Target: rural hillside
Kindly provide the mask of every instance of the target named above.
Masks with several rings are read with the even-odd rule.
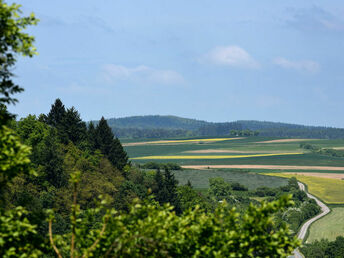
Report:
[[[121,138],[166,138],[175,137],[198,136],[218,136],[229,135],[232,130],[247,130],[259,132],[259,136],[286,137],[315,138],[332,139],[344,138],[344,129],[321,126],[309,126],[276,122],[246,120],[242,120],[227,122],[216,123],[173,116],[148,115],[146,116],[138,116],[119,118],[112,118],[108,119],[109,125],[117,136]]]

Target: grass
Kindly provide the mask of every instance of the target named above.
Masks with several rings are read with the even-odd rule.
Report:
[[[174,159],[224,159],[242,158],[261,157],[275,156],[292,155],[300,155],[304,153],[278,153],[276,154],[261,154],[241,155],[178,155],[172,156],[174,155],[168,156],[148,156],[132,158],[133,159],[150,160],[163,159],[161,160]]]
[[[342,180],[316,177],[312,176],[308,176],[292,174],[274,173],[265,173],[265,175],[269,175],[283,177],[288,178],[292,177],[296,177],[300,181],[307,184],[309,192],[323,200],[325,202],[331,204],[344,204],[344,181]]]
[[[189,170],[173,171],[174,175],[181,185],[185,185],[187,182],[189,180],[194,188],[199,189],[207,189],[209,186],[209,178],[222,177],[225,181],[230,182],[238,182],[246,186],[251,190],[261,186],[272,187],[279,187],[287,184],[288,180],[284,178],[275,177],[267,176],[260,174],[254,173],[250,173],[245,170],[227,169],[220,169],[216,170],[211,169],[207,170]]]
[[[309,231],[309,235],[307,239],[307,242],[312,242],[316,240],[319,240],[323,238],[326,238],[332,241],[338,236],[344,236],[344,207],[335,207],[337,208],[332,208],[332,212],[312,224]]]

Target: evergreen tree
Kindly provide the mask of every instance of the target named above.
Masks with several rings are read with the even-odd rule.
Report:
[[[90,145],[92,150],[95,150],[96,149],[95,144],[96,146],[96,130],[93,122],[90,122],[88,126],[87,135],[87,139]]]
[[[95,149],[99,149],[109,160],[114,166],[120,170],[123,170],[124,166],[128,163],[128,158],[127,154],[123,148],[118,138],[115,138],[113,133],[106,120],[102,117],[97,126],[95,130]]]
[[[120,142],[118,138],[116,137],[113,141],[113,147],[112,145],[111,155],[109,155],[109,159],[119,170],[123,170],[123,169],[128,163],[128,156],[126,152]]]
[[[51,128],[48,136],[44,140],[44,146],[42,149],[41,158],[40,162],[43,167],[43,172],[41,176],[47,181],[54,186],[58,188],[67,185],[68,181],[68,177],[65,172],[63,168],[63,154],[58,143],[56,134],[55,129]]]
[[[46,117],[46,123],[51,126],[57,129],[58,135],[59,140],[63,143],[66,144],[68,143],[68,137],[65,124],[66,112],[65,106],[64,105],[60,99],[56,99],[54,104],[51,107],[50,111]]]
[[[167,196],[166,202],[168,202],[175,207],[175,211],[178,213],[182,212],[181,211],[181,207],[180,202],[177,191],[178,182],[175,178],[174,176],[167,167],[165,167],[164,176],[164,184],[166,188],[167,192]]]
[[[72,108],[66,110],[65,116],[63,121],[66,135],[67,135],[68,139],[69,140],[76,144],[80,143],[81,141],[86,139],[86,133],[87,135],[86,128],[86,123],[81,120],[80,115],[77,110],[73,107]]]
[[[65,107],[61,100],[59,98],[55,100],[55,102],[51,107],[50,111],[47,116],[47,124],[48,124],[56,128],[63,124],[65,118],[66,112]]]
[[[106,120],[102,117],[98,124],[96,128],[95,147],[97,149],[101,150],[101,151],[104,155],[108,156],[111,151],[112,146],[114,137],[114,135],[111,129],[108,125]]]
[[[165,167],[164,176],[161,173],[159,168],[156,173],[154,178],[156,186],[156,187],[153,192],[155,195],[156,200],[162,205],[166,203],[169,203],[174,206],[177,213],[181,213],[181,207],[180,202],[177,191],[178,182],[175,178],[174,176],[167,167]]]

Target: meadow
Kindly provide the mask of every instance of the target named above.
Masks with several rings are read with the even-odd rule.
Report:
[[[189,180],[195,189],[207,189],[209,186],[209,179],[219,177],[223,178],[226,182],[237,182],[248,187],[249,190],[253,190],[257,188],[262,186],[275,188],[276,187],[287,185],[288,181],[287,179],[279,177],[273,177],[260,174],[256,173],[252,173],[245,170],[225,169],[209,169],[207,170],[182,170],[173,172],[180,185],[185,185]]]
[[[309,233],[307,240],[307,242],[312,242],[315,240],[319,240],[323,238],[326,238],[332,241],[338,236],[344,236],[344,207],[334,207],[336,208],[332,208],[332,210],[329,214],[315,222],[311,225]]]

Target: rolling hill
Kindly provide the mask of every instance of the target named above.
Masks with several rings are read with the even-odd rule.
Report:
[[[241,120],[230,122],[217,123],[174,116],[148,115],[146,116],[136,116],[120,118],[111,118],[107,120],[109,125],[117,136],[121,138],[165,138],[199,136],[213,136],[228,135],[231,130],[246,130],[259,131],[259,135],[263,136],[284,137],[316,138],[333,139],[344,138],[344,128],[337,128],[321,126],[309,126],[294,124],[276,122],[249,120]]]

